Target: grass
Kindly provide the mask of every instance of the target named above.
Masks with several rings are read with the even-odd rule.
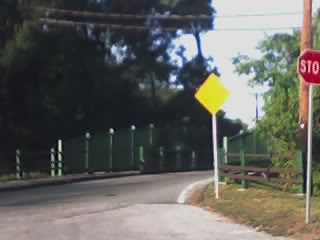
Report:
[[[315,196],[312,200],[312,223],[308,225],[305,224],[305,198],[294,194],[265,187],[263,188],[250,188],[243,191],[239,191],[239,185],[233,184],[221,185],[220,199],[216,200],[214,196],[214,187],[211,183],[206,188],[197,190],[189,200],[189,203],[198,205],[207,209],[221,213],[236,222],[248,225],[269,233],[275,236],[290,236],[299,239],[307,239],[320,240],[320,198]]]
[[[7,174],[5,175],[0,175],[0,182],[4,182],[16,180],[16,176],[13,174]]]

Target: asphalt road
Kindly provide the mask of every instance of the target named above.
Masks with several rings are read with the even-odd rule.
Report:
[[[103,240],[107,239],[114,240],[130,239],[139,240],[169,240],[174,239],[180,240],[246,239],[244,240],[276,239],[262,233],[257,233],[252,229],[228,222],[221,217],[198,208],[190,206],[177,204],[177,199],[182,190],[191,183],[212,177],[212,172],[192,172],[190,173],[178,173],[154,175],[147,175],[77,183],[12,192],[0,193],[0,240],[14,239],[21,240],[88,240]]]

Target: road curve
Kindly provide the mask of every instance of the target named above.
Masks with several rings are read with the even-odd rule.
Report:
[[[221,217],[198,208],[185,205],[178,205],[176,201],[182,190],[192,183],[212,177],[212,171],[146,175],[77,183],[12,192],[0,193],[0,240],[10,239],[27,240],[81,240],[103,240],[107,239],[114,240],[131,239],[148,240],[169,240],[173,239],[182,240],[197,239],[201,240],[224,239],[267,239],[276,239],[263,233],[257,233],[252,229],[240,225],[229,223]]]

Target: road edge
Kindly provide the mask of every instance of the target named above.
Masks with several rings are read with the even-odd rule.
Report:
[[[0,183],[0,192],[10,192],[14,191],[30,189],[42,187],[54,186],[59,185],[70,184],[78,182],[98,180],[126,177],[142,175],[139,171],[133,171],[129,172],[124,172],[93,175],[68,176],[55,178],[49,179],[51,178],[32,180],[24,180],[12,182],[4,183]]]
[[[214,182],[214,177],[210,177],[210,178],[193,183],[184,188],[177,199],[177,203],[180,204],[186,204],[186,200],[190,197],[195,190],[199,188],[209,184],[209,183]]]

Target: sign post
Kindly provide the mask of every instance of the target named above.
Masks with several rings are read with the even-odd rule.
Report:
[[[215,193],[216,199],[219,199],[219,172],[218,167],[219,169],[218,162],[218,155],[217,138],[217,120],[216,115],[213,115],[212,118],[212,130],[213,144],[213,148],[214,166],[214,170],[215,188]]]
[[[307,174],[306,195],[306,223],[308,224],[310,223],[311,215],[311,194],[312,182],[311,184],[312,178],[312,140],[313,116],[313,85],[310,85],[309,92],[309,100],[308,121],[308,135],[307,152],[308,150],[307,157]]]
[[[215,74],[211,74],[207,79],[200,87],[196,93],[195,97],[212,115],[212,130],[213,150],[214,168],[215,190],[215,196],[217,200],[219,197],[219,172],[218,159],[217,126],[217,122],[216,113],[219,111],[229,95],[229,91],[224,87],[220,79]]]
[[[305,82],[310,85],[309,90],[309,99],[308,122],[308,132],[307,155],[307,174],[306,195],[306,223],[309,224],[311,220],[311,204],[312,172],[312,145],[313,113],[313,85],[320,85],[320,51],[312,50],[305,50],[298,59],[298,72]]]

